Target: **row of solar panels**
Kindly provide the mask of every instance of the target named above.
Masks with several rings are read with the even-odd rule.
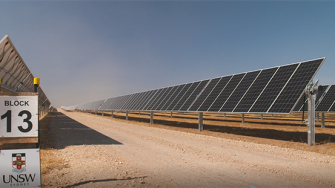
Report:
[[[34,92],[34,82],[33,84],[34,77],[33,75],[23,60],[10,39],[6,34],[0,41],[0,69],[1,87],[9,91],[14,92]],[[39,106],[50,106],[50,102],[41,87],[38,88],[39,98]]]
[[[335,104],[334,106],[335,100],[335,85],[326,85],[324,86],[319,86],[319,90],[316,96],[315,109],[316,112],[335,112]],[[302,97],[296,106],[293,111],[297,112],[308,111],[308,103],[306,98]]]
[[[104,110],[139,111],[181,111],[204,112],[223,112],[246,113],[290,113],[298,101],[301,97],[306,86],[313,78],[326,58],[321,58],[314,60],[271,68],[211,79],[173,86],[116,97],[103,100],[84,103],[72,106],[79,110],[95,109]]]

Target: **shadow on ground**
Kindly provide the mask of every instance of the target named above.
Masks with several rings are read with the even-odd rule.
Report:
[[[94,180],[90,180],[82,182],[77,183],[72,185],[67,186],[64,188],[76,187],[78,186],[87,184],[92,183],[104,182],[119,181],[124,181],[138,179],[143,179],[148,177],[146,176],[142,177],[140,177],[130,178],[131,177],[124,179],[110,179]]]
[[[225,133],[237,135],[248,136],[262,138],[277,140],[296,142],[303,143],[307,143],[307,128],[304,124],[304,126],[290,123],[285,121],[280,123],[266,122],[246,122],[251,125],[254,124],[261,124],[276,125],[283,126],[283,124],[287,126],[292,126],[301,127],[301,129],[306,129],[306,131],[301,132],[297,131],[294,132],[290,131],[270,129],[263,129],[248,127],[240,127],[219,125],[215,125],[208,123],[204,123],[204,130],[209,131],[221,133]],[[171,120],[154,119],[154,123],[166,126],[184,128],[196,130],[198,129],[198,123],[185,122],[179,121],[186,118],[175,116]],[[335,140],[335,135],[331,134],[321,133],[316,133],[316,144],[333,143]],[[149,123],[150,121],[148,114],[143,113],[144,117],[135,117],[129,116],[128,119],[129,121],[133,121]],[[125,120],[125,116],[115,114],[113,118],[121,119]],[[230,119],[224,122],[241,122],[238,120]],[[197,117],[188,117],[185,119],[197,119]],[[329,128],[333,128],[333,126],[326,126]],[[100,112],[96,115],[102,115]],[[154,116],[163,116],[158,114]],[[213,121],[210,117],[208,120]],[[213,120],[216,121],[224,121],[222,120]]]
[[[50,121],[49,130],[54,134],[55,144],[55,149],[63,149],[67,146],[80,145],[123,145],[119,142],[96,131],[66,116],[62,113],[58,112],[54,112],[54,114]]]

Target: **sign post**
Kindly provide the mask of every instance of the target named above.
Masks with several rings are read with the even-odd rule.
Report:
[[[0,137],[4,143],[8,139],[18,140],[28,138],[38,138],[39,134],[38,129],[38,95],[34,96],[0,96]],[[0,187],[41,187],[40,160],[40,151],[39,146],[37,148],[25,149],[12,149],[0,150]],[[14,141],[10,143],[19,143]]]

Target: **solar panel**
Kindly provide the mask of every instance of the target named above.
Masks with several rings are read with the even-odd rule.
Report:
[[[179,86],[174,86],[169,88],[172,88],[169,90],[164,98],[165,99],[162,99],[161,103],[157,106],[156,110],[161,110],[163,107],[164,109],[164,107],[167,102],[171,97],[177,89]]]
[[[157,101],[163,94],[166,90],[168,88],[160,88],[162,89],[158,89],[158,90],[151,100],[149,101],[148,102],[145,106],[144,108],[143,106],[143,110],[148,110],[153,109],[153,107],[156,103]]]
[[[127,101],[126,101],[122,107],[122,110],[130,110],[129,106],[133,104],[134,100],[134,98],[135,98],[137,93],[133,94],[131,94],[131,95]]]
[[[197,110],[207,97],[210,93],[220,80],[222,78],[214,78],[216,79],[212,79],[205,89],[193,104],[190,108],[189,111],[197,111]]]
[[[245,95],[239,103],[234,110],[234,112],[248,112],[251,107],[264,89],[274,74],[278,68],[277,66],[276,68],[266,69],[261,71],[261,72],[253,84]]]
[[[185,102],[187,99],[193,92],[196,88],[200,82],[194,82],[196,83],[192,83],[188,84],[188,87],[184,87],[187,89],[185,89],[185,93],[184,93],[176,104],[172,109],[174,111],[178,111]]]
[[[190,96],[185,102],[181,108],[180,107],[180,111],[187,111],[190,106],[196,98],[204,88],[207,84],[210,81],[208,80],[203,80],[205,81],[201,81],[200,83],[194,91]]]
[[[176,90],[174,92],[169,99],[161,109],[162,111],[166,111],[169,106],[171,106],[172,103],[180,92],[184,87],[186,84],[182,84],[184,85],[178,85]]]
[[[176,94],[174,98],[170,103],[170,105],[164,110],[172,110],[174,107],[185,93],[191,84],[190,82],[189,84],[185,84],[181,85],[175,93]]]
[[[282,113],[290,113],[293,107],[299,99],[299,98],[303,92],[307,84],[311,81],[321,65],[323,61],[323,59],[317,59],[319,60],[315,60],[307,62],[301,63],[297,70],[294,73],[292,77],[283,89],[279,96],[272,106],[269,112]]]
[[[169,87],[138,93],[108,99],[99,109],[110,109],[158,111],[165,111],[169,110],[174,111],[207,112],[224,112],[257,113],[290,113],[295,106],[298,110],[303,103],[298,101],[301,97],[306,86],[313,78],[325,59],[324,57],[319,59],[261,70],[260,70],[222,77]],[[331,100],[331,104],[327,110],[330,108],[335,110],[335,106],[332,107],[334,100]],[[324,102],[322,100],[317,108],[324,106]],[[324,97],[326,101],[328,95]],[[88,104],[78,106],[87,106]]]
[[[152,107],[151,109],[154,110],[156,110],[158,107],[162,102],[169,92],[171,91],[172,87],[167,87],[169,88],[164,88],[165,91],[159,96],[161,97],[158,97],[156,102]]]
[[[146,107],[147,103],[148,104],[152,101],[153,97],[155,97],[158,93],[159,89],[155,89],[157,90],[152,90],[151,92],[147,93],[143,101],[139,107],[135,109],[142,110]]]
[[[321,100],[321,101],[318,106],[317,106],[315,111],[320,112],[328,112],[331,108],[332,107],[335,100],[335,85],[331,85],[324,97]]]
[[[260,112],[267,113],[268,110],[279,94],[296,69],[298,65],[299,64],[295,64],[286,66],[279,67],[279,68],[269,83],[259,97],[256,102],[251,109],[250,112]]]
[[[211,106],[208,111],[211,112],[218,112],[225,103],[226,101],[238,85],[244,76],[246,74],[245,73],[241,74],[233,75],[233,76],[229,82],[216,99]]]
[[[231,112],[233,111],[235,107],[244,95],[260,72],[261,71],[253,71],[255,72],[250,72],[245,75],[243,79],[224,105],[221,109],[220,112]]]
[[[99,108],[99,110],[109,110],[109,108],[108,108],[111,104],[112,103],[115,101],[115,96],[114,98],[110,98],[106,99],[106,100]]]
[[[225,87],[231,78],[233,76],[228,76],[224,77],[221,77],[220,81],[217,84],[207,97],[202,104],[198,109],[198,111],[206,112],[211,105],[216,99],[217,97],[220,93]]]

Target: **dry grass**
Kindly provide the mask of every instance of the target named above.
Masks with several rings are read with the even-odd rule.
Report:
[[[197,134],[199,134],[245,141],[282,147],[314,152],[331,155],[335,156],[335,114],[331,113],[325,113],[326,128],[321,128],[321,122],[316,122],[316,144],[310,148],[307,144],[307,126],[302,123],[302,113],[294,113],[286,115],[280,114],[274,114],[273,117],[269,114],[264,114],[264,118],[262,121],[259,114],[245,114],[245,123],[241,123],[241,114],[228,114],[225,118],[223,114],[211,113],[204,113],[204,131],[200,132],[198,130],[198,113],[181,113],[183,114],[174,113],[172,118],[170,117],[170,113],[156,112],[154,118],[154,124],[150,124],[150,115],[146,112],[141,112],[141,114],[135,112],[129,114],[128,118],[131,123],[137,124],[145,126],[150,126],[179,131],[190,132]],[[125,113],[114,113],[114,119],[118,121],[126,122],[125,117]],[[105,113],[105,118],[110,118],[110,112]],[[307,119],[307,114],[305,113],[305,119]]]
[[[57,155],[57,150],[54,150],[55,142],[56,141],[51,131],[49,131],[49,126],[51,117],[54,116],[54,112],[51,112],[46,115],[39,123],[40,129],[40,145],[41,151],[40,149],[41,167],[41,175],[46,174],[55,169],[61,170],[61,169],[70,167],[67,165],[69,164],[65,164],[63,159],[58,156]]]

